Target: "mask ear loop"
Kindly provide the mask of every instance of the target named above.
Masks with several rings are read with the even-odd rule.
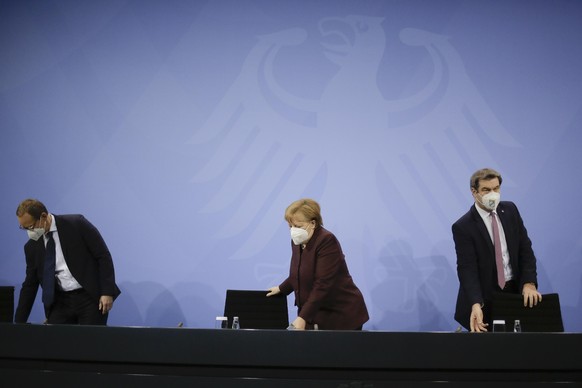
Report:
[[[485,207],[486,207],[483,202],[482,199],[482,195],[480,195],[473,187],[472,190],[472,194],[473,194],[476,201],[477,202],[481,205]]]

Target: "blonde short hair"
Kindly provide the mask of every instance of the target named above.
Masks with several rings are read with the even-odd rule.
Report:
[[[285,211],[285,219],[289,224],[296,213],[299,213],[305,217],[307,221],[315,221],[317,225],[315,226],[322,226],[323,224],[321,213],[320,205],[313,199],[306,198],[295,201],[289,205]]]

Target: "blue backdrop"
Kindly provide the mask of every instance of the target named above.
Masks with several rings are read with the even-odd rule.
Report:
[[[538,260],[540,292],[560,294],[566,331],[582,330],[582,216],[580,167],[582,162],[582,1],[279,1],[275,0],[221,1],[46,1],[4,1],[0,3],[0,177],[2,186],[0,202],[0,284],[21,287],[25,266],[22,247],[28,237],[16,227],[15,206],[26,197],[39,198],[56,214],[82,213],[100,229],[113,255],[121,294],[110,317],[110,325],[213,327],[214,317],[222,313],[226,288],[267,289],[287,277],[291,243],[283,214],[290,201],[309,196],[321,202],[324,224],[340,239],[353,277],[365,296],[371,316],[365,330],[455,330],[453,313],[458,283],[450,225],[472,205],[468,178],[478,167],[496,167],[503,175],[502,199],[516,201],[528,228]],[[30,321],[44,320],[39,297]]]

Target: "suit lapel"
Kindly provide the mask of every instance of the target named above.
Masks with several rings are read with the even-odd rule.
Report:
[[[58,237],[59,237],[59,241],[62,253],[65,258],[67,257],[67,246],[66,244],[67,240],[66,235],[67,237],[67,228],[66,230],[67,224],[66,226],[60,217],[61,216],[54,216],[56,221]]]
[[[497,213],[500,221],[504,229],[505,234],[507,235],[507,231],[509,227],[508,222],[507,216],[503,204],[500,204],[497,209]]]
[[[511,235],[512,231],[511,218],[506,210],[505,206],[501,203],[497,209],[498,216],[503,228],[503,231],[508,249],[510,257],[511,259],[512,255],[510,242],[513,240]]]
[[[471,213],[472,219],[476,226],[480,234],[486,243],[486,244],[489,249],[491,255],[495,258],[494,246],[489,233],[483,219],[473,205],[471,208]]]
[[[509,213],[511,213],[511,208],[503,205],[503,203],[500,203],[497,210],[499,219],[502,225],[509,256],[509,258],[512,268],[515,268],[516,263],[514,261],[515,257],[511,243],[514,239],[512,234],[513,230],[511,223],[512,223],[512,219]]]

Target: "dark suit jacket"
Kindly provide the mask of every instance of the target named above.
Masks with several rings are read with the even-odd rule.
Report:
[[[108,295],[115,298],[121,293],[115,282],[114,268],[111,255],[99,231],[82,215],[53,215],[56,222],[58,235],[66,263],[73,276],[95,300],[97,304],[101,295]],[[43,238],[37,241],[29,240],[24,247],[26,262],[26,276],[21,288],[19,300],[15,315],[15,323],[25,323],[28,319],[40,285],[42,286],[45,249]]]
[[[300,246],[292,244],[292,254],[289,277],[279,286],[282,293],[287,295],[295,291],[295,304],[298,308],[298,315],[306,321],[308,325],[317,324],[320,329],[328,329],[351,330],[356,329],[363,325],[369,318],[367,310],[362,294],[355,284],[348,270],[340,244],[334,235],[322,227],[318,227],[302,252]]]
[[[497,285],[497,270],[493,243],[481,216],[473,205],[470,210],[452,225],[452,229],[457,257],[457,270],[460,283],[455,314],[455,319],[468,329],[472,305],[476,303],[489,305],[495,291],[500,289]],[[532,282],[537,284],[536,260],[528,234],[515,203],[503,201],[498,205],[497,213],[505,234],[514,280],[519,286],[520,292],[525,283]]]

